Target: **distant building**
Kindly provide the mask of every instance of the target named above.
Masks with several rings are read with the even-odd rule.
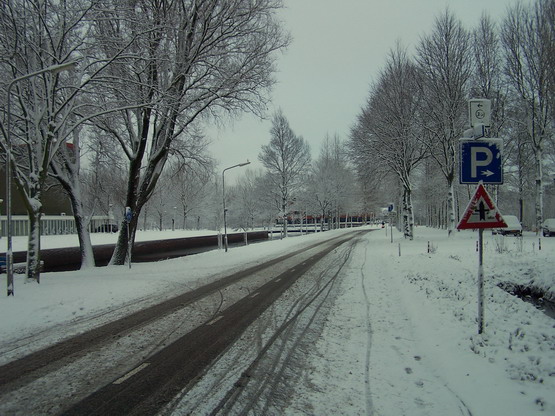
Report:
[[[69,234],[75,232],[73,214],[70,199],[59,184],[53,179],[47,179],[48,186],[43,195],[42,199],[43,209],[42,207],[43,218],[41,222],[42,235],[55,234]],[[12,200],[11,209],[13,229],[13,236],[28,235],[28,215],[22,198],[16,186],[15,182],[12,182]],[[0,236],[6,236],[7,231],[6,220],[6,185],[5,166],[0,166],[0,198],[4,199],[0,206]]]
[[[43,206],[42,211],[44,215],[73,215],[70,199],[60,185],[53,179],[47,179],[48,184],[47,188],[43,194],[42,201]],[[12,182],[12,215],[27,215],[27,211],[14,181]],[[0,206],[0,215],[6,215],[6,209],[5,205],[6,197],[6,187],[5,166],[0,166],[0,197],[4,201]]]

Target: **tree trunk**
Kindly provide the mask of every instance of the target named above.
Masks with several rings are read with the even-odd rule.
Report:
[[[288,222],[287,214],[286,210],[287,206],[287,200],[283,198],[282,202],[283,222],[283,233],[284,237],[288,237],[288,226],[287,222]]]
[[[543,173],[542,158],[542,150],[537,148],[534,153],[536,158],[536,179],[535,183],[536,187],[535,215],[536,219],[535,229],[536,233],[539,233],[542,225],[543,219],[543,194],[542,177]]]
[[[27,279],[35,280],[40,284],[40,223],[41,213],[40,210],[29,213],[29,227],[28,246],[26,266],[26,275]]]
[[[95,267],[95,262],[93,249],[88,228],[89,221],[87,221],[81,213],[76,213],[78,214],[74,214],[75,224],[79,242],[81,259],[81,270],[87,269]]]
[[[412,196],[410,188],[404,188],[403,195],[403,227],[404,237],[413,240],[414,234],[414,216],[412,202]]]
[[[86,220],[83,213],[82,200],[79,190],[73,189],[68,193],[71,202],[76,229],[79,243],[81,259],[81,270],[95,267],[95,262],[94,255],[88,227],[89,221]],[[60,181],[63,187],[67,190],[65,181]]]
[[[109,265],[121,265],[125,264],[125,260],[127,251],[127,225],[125,221],[122,221],[120,225],[120,230],[114,251],[110,260]]]
[[[448,186],[449,192],[448,190],[447,207],[447,225],[448,235],[450,236],[455,229],[455,214],[454,193],[454,189],[453,178],[448,178]]]
[[[109,263],[111,265],[124,265],[127,261],[131,261],[128,257],[129,251],[129,244],[133,245],[136,234],[136,231],[138,223],[138,216],[133,211],[133,215],[129,224],[128,224],[126,220],[123,220],[120,225],[120,230],[116,244],[115,250]],[[129,228],[129,232],[130,234],[128,239],[128,226]],[[132,258],[132,252],[131,255]]]

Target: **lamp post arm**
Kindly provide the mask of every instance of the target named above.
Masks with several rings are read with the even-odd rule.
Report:
[[[222,175],[228,170],[238,167],[241,167],[250,164],[250,162],[248,161],[244,163],[237,164],[233,166],[223,169]]]

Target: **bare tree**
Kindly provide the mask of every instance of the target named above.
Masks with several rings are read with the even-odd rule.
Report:
[[[152,194],[169,157],[176,148],[185,149],[192,145],[191,129],[202,120],[223,113],[232,114],[247,110],[259,114],[267,102],[266,94],[273,82],[272,77],[274,52],[286,46],[288,42],[274,16],[281,4],[279,0],[248,1],[244,0],[183,1],[179,2],[138,0],[130,7],[123,7],[120,1],[104,0],[95,25],[99,47],[98,53],[110,58],[126,44],[126,49],[110,67],[106,76],[110,81],[96,98],[100,106],[106,100],[133,102],[136,108],[96,118],[95,124],[113,137],[127,157],[129,165],[125,205],[132,209],[133,218],[129,225],[123,221],[111,264],[123,264],[128,251],[126,247],[134,241],[139,213]],[[129,242],[126,234],[128,225],[131,229]],[[188,152],[187,157],[196,158],[195,152]]]
[[[152,196],[149,200],[149,206],[150,210],[154,215],[156,219],[156,223],[159,231],[163,231],[166,227],[167,219],[172,216],[172,206],[171,202],[167,197],[170,188],[169,181],[163,179],[167,178],[167,172],[162,178],[159,185],[155,190]]]
[[[359,116],[351,137],[352,149],[357,163],[367,165],[372,161],[381,166],[382,171],[395,174],[402,186],[402,208],[403,230],[405,237],[412,239],[414,234],[414,212],[412,200],[412,187],[411,174],[413,170],[427,155],[426,147],[420,139],[421,133],[418,122],[422,96],[418,90],[418,71],[401,46],[397,45],[390,53],[388,60],[370,94],[367,105]],[[371,160],[367,159],[371,154]]]
[[[103,136],[103,132],[88,128],[84,135],[88,139],[82,147],[81,159],[85,160],[85,167],[81,169],[77,175],[66,175],[69,177],[76,176],[82,184],[84,195],[82,201],[88,215],[110,215],[110,207],[118,206],[118,212],[123,211],[124,203],[124,181],[127,174],[125,160],[116,147],[112,146],[110,140]]]
[[[455,205],[454,182],[456,177],[457,167],[456,150],[458,146],[458,140],[462,135],[468,120],[466,115],[468,84],[471,73],[470,47],[469,34],[451,12],[447,10],[436,19],[434,28],[431,34],[423,37],[417,47],[417,54],[416,59],[421,75],[420,89],[424,95],[420,109],[423,131],[422,135],[424,142],[430,151],[430,155],[438,164],[447,183],[448,229],[449,236],[455,228]]]
[[[283,218],[284,235],[287,236],[287,218],[292,195],[300,185],[300,179],[302,174],[309,168],[310,160],[310,150],[309,146],[302,137],[295,135],[282,111],[280,110],[274,115],[270,132],[271,137],[269,145],[263,145],[259,158],[266,169],[268,169],[273,186],[278,189],[280,194],[281,212],[280,214]]]
[[[231,223],[237,225],[245,231],[250,228],[254,228],[256,224],[262,225],[268,216],[263,202],[265,198],[266,191],[261,185],[261,181],[265,173],[247,169],[238,181],[231,193],[235,195],[236,199],[234,212],[231,213]]]
[[[182,229],[186,229],[187,219],[192,212],[199,209],[206,197],[209,191],[214,173],[213,165],[209,159],[206,158],[200,161],[197,159],[186,159],[181,162],[173,162],[168,180],[171,181],[170,192],[173,196],[176,206],[178,206],[181,216],[181,225]],[[168,199],[172,199],[171,195],[167,195]]]
[[[355,190],[356,180],[353,171],[349,168],[347,154],[344,145],[336,134],[332,139],[327,135],[323,142],[318,159],[313,163],[306,191],[312,201],[312,205],[316,206],[322,218],[321,227],[323,231],[324,222],[324,218],[335,218],[339,222],[339,215],[348,213],[347,211],[355,209]]]
[[[415,191],[415,198],[416,204],[420,209],[420,215],[419,220],[423,223],[430,227],[443,228],[447,229],[447,222],[442,212],[445,205],[444,192],[445,182],[442,176],[439,166],[431,158],[427,158],[423,162],[415,171],[415,181],[417,184]],[[472,197],[469,193],[468,198]]]
[[[545,29],[546,31],[545,36],[547,40],[546,49],[548,64],[551,68],[555,68],[555,41],[554,43],[555,35],[555,0],[549,0],[544,2],[543,8],[544,18],[547,24]],[[555,71],[551,71],[551,76],[549,80],[550,90],[550,94],[552,98],[555,97]],[[551,141],[553,151],[550,156],[555,160],[555,145],[554,140]],[[552,117],[555,121],[555,105],[551,105]]]
[[[1,128],[3,137],[0,143],[4,155],[9,154],[15,183],[28,212],[30,227],[27,257],[27,277],[39,281],[40,277],[40,219],[42,212],[42,197],[50,170],[50,164],[60,152],[69,153],[78,146],[75,133],[79,123],[78,110],[80,93],[90,80],[69,73],[48,70],[58,68],[76,58],[85,55],[88,28],[86,20],[91,9],[91,2],[76,0],[72,2],[11,0],[3,3],[0,9],[0,79],[4,92],[14,86],[7,98],[13,104],[10,113],[4,107]],[[9,143],[6,123],[9,115],[13,118],[10,130],[11,136]],[[87,247],[88,253],[92,254],[89,239]]]
[[[255,189],[254,191],[257,196],[257,209],[260,213],[261,218],[261,222],[271,228],[278,217],[283,218],[280,214],[282,210],[281,203],[281,193],[278,187],[275,186],[274,181],[274,176],[267,170],[256,175],[255,185]]]
[[[553,133],[552,129],[554,101],[552,84],[555,80],[553,74],[553,57],[552,53],[555,41],[553,29],[553,22],[548,20],[550,6],[553,9],[553,0],[538,1],[529,6],[518,4],[511,8],[503,23],[501,36],[505,52],[506,72],[511,84],[519,99],[520,109],[520,117],[524,122],[524,129],[534,154],[535,164],[535,229],[539,230],[543,221],[543,177],[544,151],[549,141],[553,141]]]
[[[485,98],[491,100],[491,114],[492,124],[490,133],[492,137],[500,137],[507,120],[506,110],[508,87],[503,76],[503,65],[501,45],[496,25],[489,15],[483,14],[476,29],[472,32],[473,66],[473,73],[470,81],[471,87],[471,96],[478,98]]]
[[[312,164],[312,171],[308,181],[309,185],[310,195],[314,201],[315,207],[321,218],[320,229],[324,232],[324,219],[331,217],[332,212],[334,205],[334,194],[333,192],[335,188],[333,181],[333,177],[330,160],[321,154],[317,160]]]

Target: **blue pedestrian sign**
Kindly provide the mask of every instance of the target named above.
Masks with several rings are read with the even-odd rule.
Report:
[[[469,139],[460,139],[460,174],[459,176],[461,184],[476,184],[481,181],[485,184],[503,184],[502,160],[503,140],[490,138],[477,140]]]

